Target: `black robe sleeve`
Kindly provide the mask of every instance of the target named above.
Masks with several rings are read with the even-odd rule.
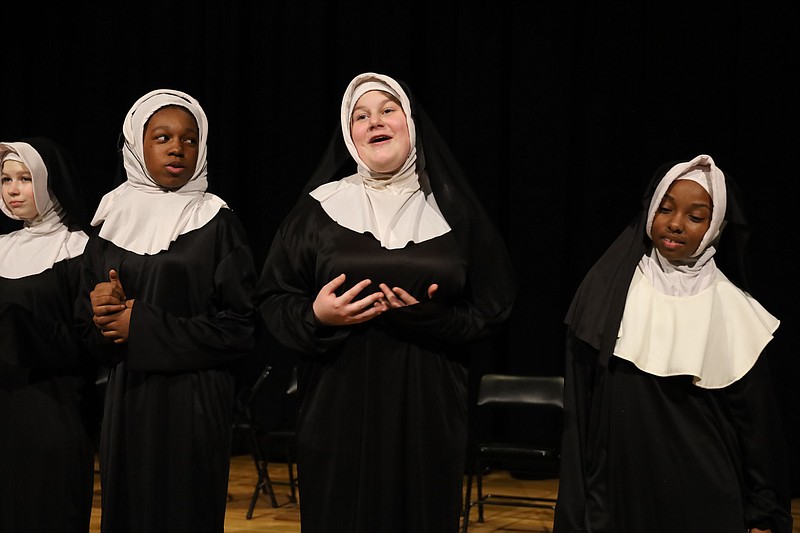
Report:
[[[251,294],[255,283],[255,269],[251,252],[242,227],[235,216],[223,209],[213,221],[199,229],[181,236],[173,243],[168,253],[173,254],[171,271],[159,256],[140,256],[120,249],[99,237],[93,237],[87,246],[82,279],[84,292],[78,305],[80,325],[87,343],[95,354],[108,365],[125,359],[128,369],[155,372],[178,372],[209,368],[230,362],[253,349],[255,327]],[[124,263],[129,266],[119,274],[127,297],[135,300],[131,314],[128,343],[115,344],[101,335],[94,326],[89,295],[95,284],[104,279],[110,267]],[[183,265],[176,275],[175,265]]]
[[[59,300],[48,301],[43,304],[36,299],[27,304],[43,307],[35,312],[30,308],[15,302],[0,302],[0,362],[11,366],[55,370],[80,367],[89,363],[89,357],[83,346],[79,343],[70,315],[62,315],[53,306],[57,305]],[[81,259],[79,257],[55,263],[51,271],[18,280],[6,280],[6,283],[14,283],[18,285],[31,285],[31,289],[22,291],[33,295],[36,291],[35,285],[50,283],[41,276],[52,277],[55,285],[62,291],[63,301],[71,303],[75,299]]]
[[[131,318],[127,363],[130,370],[137,370],[170,372],[212,367],[229,362],[252,349],[254,344],[254,325],[250,301],[255,277],[251,253],[245,247],[231,251],[216,267],[214,293],[208,313],[190,317],[176,316],[140,300],[135,302]]]
[[[784,441],[774,442],[783,438],[782,421],[774,395],[766,352],[761,354],[754,367],[740,380],[729,387],[729,397],[733,422],[738,431],[741,453],[745,523],[748,528],[770,529],[775,533],[790,533],[792,529],[792,518],[788,511],[791,507],[790,487],[784,471],[789,462]]]
[[[349,328],[326,327],[316,320],[312,308],[313,302],[319,292],[315,280],[315,252],[318,232],[314,223],[303,216],[303,207],[298,207],[288,216],[275,235],[256,289],[255,300],[262,318],[276,339],[291,349],[310,354],[322,354],[348,338]]]

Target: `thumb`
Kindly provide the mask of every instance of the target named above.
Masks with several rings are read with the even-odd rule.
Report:
[[[428,292],[428,298],[431,299],[433,298],[438,289],[438,284],[434,284],[429,285]]]
[[[112,268],[109,272],[109,281],[117,288],[119,292],[118,297],[122,300],[126,299],[126,296],[118,275],[117,271]]]

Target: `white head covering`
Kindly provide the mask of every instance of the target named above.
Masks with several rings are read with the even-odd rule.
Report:
[[[711,196],[713,207],[709,228],[691,258],[679,264],[668,261],[653,247],[651,253],[642,257],[630,283],[613,355],[633,362],[642,371],[659,376],[691,375],[696,386],[709,389],[723,388],[740,379],[752,368],[780,322],[747,293],[735,286],[717,269],[713,257],[717,241],[723,228],[727,204],[727,193],[724,174],[708,155],[701,155],[688,162],[675,165],[663,177],[654,191],[649,207],[646,230],[650,237],[653,219],[669,186],[677,179],[688,179],[700,184]]]
[[[370,232],[387,249],[403,248],[410,242],[419,243],[439,236],[451,230],[439,209],[431,192],[427,194],[421,189],[419,175],[417,171],[416,132],[409,98],[399,83],[387,76],[374,73],[365,73],[353,78],[344,94],[341,110],[342,132],[347,149],[357,164],[357,173],[338,181],[324,184],[310,193],[312,197],[318,200],[327,214],[341,226],[360,233]],[[394,173],[381,173],[372,171],[361,159],[351,137],[351,119],[353,110],[360,97],[367,92],[376,90],[392,94],[400,102],[406,117],[410,143],[410,151],[403,165]]]
[[[137,100],[126,115],[123,126],[124,144],[122,151],[127,181],[103,197],[92,221],[93,227],[103,223],[99,236],[126,250],[142,255],[152,255],[166,249],[181,235],[202,227],[212,219],[221,208],[228,208],[223,200],[207,192],[207,149],[208,127],[206,116],[198,101],[186,93],[175,90],[160,89],[148,93]],[[196,119],[199,130],[199,145],[197,165],[194,174],[184,186],[174,191],[166,190],[155,181],[146,168],[143,150],[143,133],[146,122],[157,110],[170,105],[176,105],[187,109]]]
[[[34,201],[38,214],[34,219],[25,221],[23,229],[4,235],[0,235],[0,277],[16,279],[40,273],[52,267],[56,262],[81,255],[88,240],[87,235],[81,231],[71,231],[63,222],[63,211],[55,196],[51,194],[48,188],[48,169],[38,151],[28,143],[22,142],[0,143],[0,168],[8,160],[22,162],[29,170],[32,176]],[[21,220],[12,213],[5,202],[0,202],[0,207],[5,214],[11,218]]]
[[[723,228],[726,209],[726,191],[724,174],[714,163],[713,159],[707,155],[699,155],[690,161],[676,165],[665,174],[656,188],[651,199],[646,226],[647,235],[651,237],[652,224],[664,196],[674,181],[684,179],[696,182],[708,192],[713,204],[710,225],[697,249],[689,259],[679,264],[667,261],[654,246],[649,256],[644,256],[640,264],[645,276],[657,290],[669,295],[678,296],[686,296],[696,294],[710,285],[716,274],[716,266],[712,256],[716,253],[715,245]]]

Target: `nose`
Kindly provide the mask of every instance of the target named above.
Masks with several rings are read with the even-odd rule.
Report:
[[[677,216],[673,216],[668,220],[667,227],[668,230],[674,233],[681,233],[683,229],[683,226],[681,218]]]
[[[369,119],[369,123],[370,127],[374,127],[379,125],[382,124],[382,116],[381,112],[376,114],[371,114]]]
[[[168,154],[178,156],[182,156],[184,152],[183,147],[183,142],[179,139],[175,138],[170,141],[169,150]]]

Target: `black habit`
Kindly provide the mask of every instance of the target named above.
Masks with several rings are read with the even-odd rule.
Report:
[[[124,250],[96,235],[91,238],[84,253],[83,294],[88,295],[98,282],[107,280],[109,269],[115,269],[128,299],[134,299],[128,343],[114,344],[101,337],[92,322],[92,311],[88,296],[81,300],[80,319],[90,348],[110,367],[101,432],[100,453],[104,532],[190,533],[223,531],[231,445],[232,404],[234,392],[233,363],[253,348],[252,293],[255,275],[251,252],[238,217],[228,209],[222,209],[204,226],[179,236],[168,249],[154,255],[141,255]]]
[[[563,439],[562,464],[554,533],[615,533],[666,532],[731,533],[757,527],[779,533],[791,533],[791,524],[787,453],[765,349],[745,377],[721,389],[703,389],[693,384],[692,376],[660,377],[643,372],[632,363],[613,355],[631,278],[642,256],[649,252],[651,244],[645,230],[648,207],[656,186],[673,164],[664,165],[654,176],[642,200],[642,210],[588,273],[574,297],[566,320],[568,327],[565,384],[566,425]],[[749,231],[734,181],[726,174],[727,205],[725,226],[715,259],[720,269],[737,286],[747,291],[744,249]]]
[[[510,313],[515,293],[514,279],[503,241],[473,195],[451,154],[408,90],[417,132],[417,170],[428,182],[452,232],[398,249],[384,249],[374,236],[346,229],[330,218],[316,199],[304,194],[277,231],[256,290],[261,314],[271,333],[281,342],[300,353],[299,375],[301,400],[298,424],[298,469],[301,498],[301,520],[303,533],[426,533],[458,531],[467,437],[467,367],[470,343],[494,334]],[[311,306],[321,287],[343,272],[348,277],[339,294],[364,278],[373,282],[364,293],[376,291],[379,283],[403,287],[421,303],[388,311],[376,318],[355,326],[325,327],[317,324]],[[338,127],[329,149],[304,193],[339,176],[349,159]],[[440,290],[429,300],[425,292],[433,282]]]

